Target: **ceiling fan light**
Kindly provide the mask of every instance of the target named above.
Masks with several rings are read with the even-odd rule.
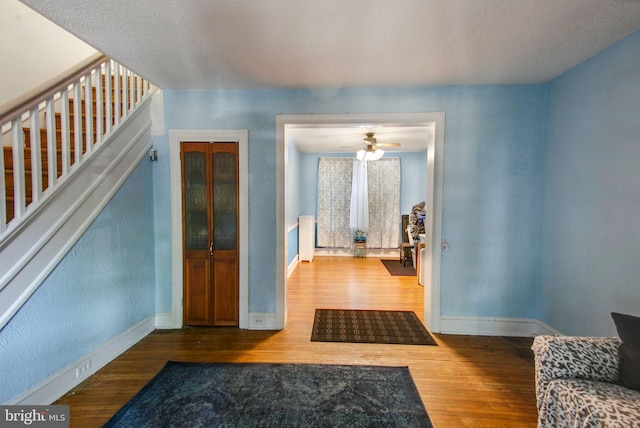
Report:
[[[384,155],[384,151],[380,149],[372,150],[366,150],[362,149],[364,150],[359,150],[356,154],[356,158],[361,161],[374,161],[378,160]]]
[[[384,154],[384,150],[380,149],[378,149],[371,153],[372,160],[379,160]]]

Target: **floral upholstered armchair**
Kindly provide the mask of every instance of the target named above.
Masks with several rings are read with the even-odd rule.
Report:
[[[538,417],[538,427],[596,427],[617,428],[640,427],[640,393],[634,380],[622,379],[621,374],[627,375],[631,371],[638,369],[637,361],[627,358],[622,347],[624,341],[616,337],[537,336],[534,340],[532,347],[535,358],[535,374]],[[625,338],[618,325],[620,337]],[[627,363],[633,366],[625,367]]]

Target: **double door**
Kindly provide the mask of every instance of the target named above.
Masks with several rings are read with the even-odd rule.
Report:
[[[182,181],[183,233],[183,303],[184,325],[223,326],[238,326],[239,275],[238,252],[238,158],[237,143],[220,142],[181,142]]]

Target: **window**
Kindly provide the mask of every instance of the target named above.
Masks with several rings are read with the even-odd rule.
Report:
[[[355,184],[365,182],[365,186],[353,186],[354,169],[363,165],[350,158],[320,158],[318,173],[318,246],[332,248],[349,248],[352,244],[352,232],[357,228],[364,229],[367,233],[367,248],[397,248],[399,240],[399,231],[400,215],[399,211],[400,193],[400,158],[389,157],[366,163],[366,179]],[[350,222],[352,210],[352,195],[366,200],[365,204],[354,204],[366,208],[365,220],[360,216],[360,223]]]

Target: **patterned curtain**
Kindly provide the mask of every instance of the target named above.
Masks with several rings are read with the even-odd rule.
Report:
[[[317,245],[321,247],[336,248],[351,248],[350,217],[350,202],[352,186],[352,169],[353,160],[349,158],[320,158],[318,172]]]
[[[321,247],[334,248],[350,248],[352,244],[352,234],[350,229],[351,205],[354,163],[351,158],[320,158],[318,176],[317,245]],[[367,176],[366,180],[369,212],[368,221],[367,248],[397,248],[400,241],[399,229],[400,219],[400,159],[390,157],[366,163]]]
[[[400,159],[389,157],[368,163],[368,180],[369,218],[369,232],[367,238],[367,248],[397,248],[400,241],[399,231],[400,217]]]

